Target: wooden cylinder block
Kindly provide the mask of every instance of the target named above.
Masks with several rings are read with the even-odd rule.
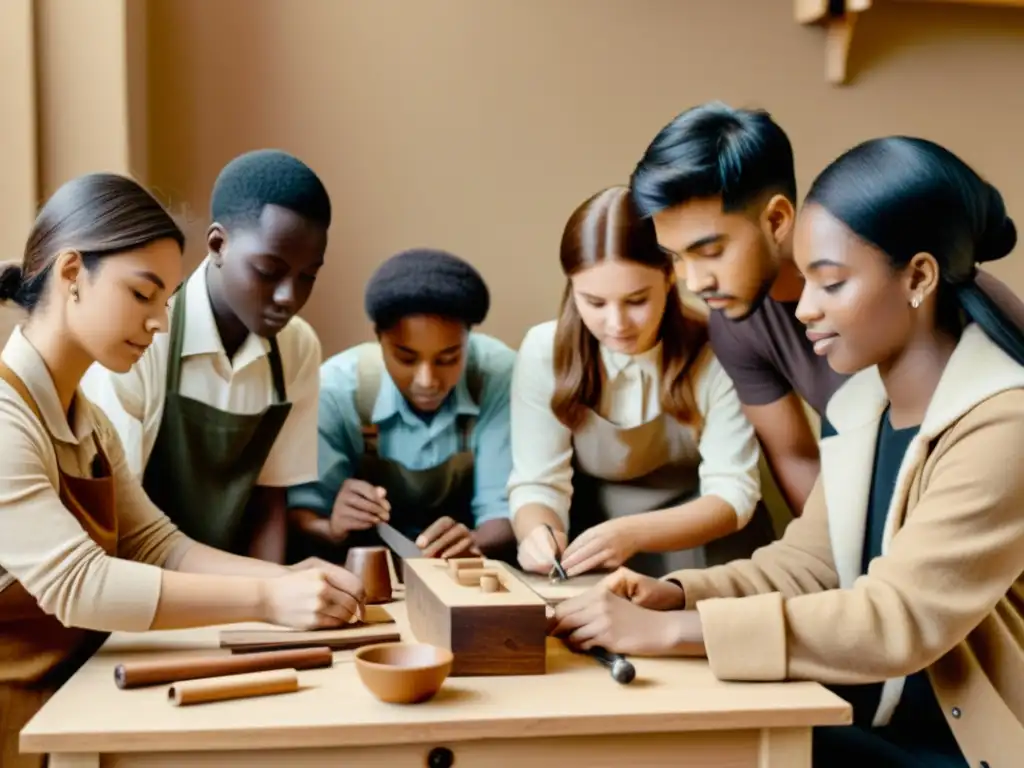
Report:
[[[466,586],[478,586],[482,576],[492,576],[497,577],[496,571],[492,569],[480,568],[464,568],[457,571],[456,578],[459,584]]]
[[[483,558],[473,557],[475,558],[453,558],[449,560],[449,566],[454,573],[464,568],[484,568],[485,563]]]
[[[497,592],[500,584],[497,575],[485,574],[480,577],[479,585],[482,592],[487,593]]]

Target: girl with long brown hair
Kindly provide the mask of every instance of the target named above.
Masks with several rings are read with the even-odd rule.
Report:
[[[659,249],[652,223],[639,217],[626,187],[611,187],[593,196],[575,210],[562,233],[561,263],[567,282],[558,320],[537,325],[526,334],[518,354],[511,393],[513,469],[509,485],[511,514],[519,545],[519,564],[528,571],[549,572],[556,557],[569,576],[628,564],[638,571],[659,575],[683,563],[698,567],[744,556],[773,538],[770,521],[760,504],[759,451],[753,429],[742,413],[733,385],[709,349],[704,319],[686,309],[676,288],[671,260]]]

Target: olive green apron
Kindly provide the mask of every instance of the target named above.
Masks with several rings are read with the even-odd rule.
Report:
[[[476,419],[472,414],[461,414],[456,417],[459,436],[459,448],[448,459],[431,468],[414,470],[379,454],[379,429],[371,418],[385,370],[380,344],[366,344],[360,351],[357,364],[357,383],[356,404],[361,423],[364,450],[357,463],[355,477],[385,489],[391,508],[390,524],[413,540],[438,518],[448,516],[473,530],[472,501],[474,490],[474,456],[470,442]],[[467,384],[472,400],[478,403],[483,381],[469,360],[467,364]],[[349,546],[374,545],[383,544],[373,529],[356,533],[347,540]]]
[[[275,401],[260,413],[241,414],[222,411],[200,401],[183,396],[179,391],[184,333],[187,284],[183,284],[174,304],[171,326],[165,402],[158,434],[143,476],[143,486],[152,501],[187,535],[197,541],[228,552],[241,553],[247,550],[252,529],[245,517],[246,508],[260,473],[291,408],[286,396],[283,371],[276,339],[269,339],[270,349],[267,358],[272,378]]]
[[[41,768],[47,764],[46,754],[18,754],[19,733],[42,706],[105,641],[108,633],[66,626],[53,616],[43,611],[36,599],[16,580],[0,591],[0,768]],[[59,469],[59,496],[66,509],[73,515],[88,535],[111,557],[117,553],[118,527],[113,480],[109,463],[99,440],[94,437],[97,453],[94,478],[78,478]],[[20,378],[4,364],[0,362],[0,378],[8,383],[29,406],[39,421],[45,425],[36,402]]]
[[[695,430],[666,414],[633,428],[619,427],[589,409],[586,419],[573,435],[573,493],[570,511],[570,540],[589,528],[602,522],[683,504],[698,497],[700,488],[699,469],[701,459]],[[759,503],[752,519],[739,531],[696,548],[660,553],[648,552],[638,553],[624,564],[634,571],[656,577],[685,568],[702,568],[748,557],[755,549],[774,540],[774,530],[766,507]]]

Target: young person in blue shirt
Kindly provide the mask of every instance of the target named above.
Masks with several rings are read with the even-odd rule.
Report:
[[[477,271],[462,259],[442,251],[415,248],[392,257],[377,270],[366,287],[365,308],[376,329],[377,341],[361,344],[335,355],[322,365],[319,409],[318,480],[290,488],[288,498],[291,522],[319,552],[327,545],[336,559],[348,547],[380,544],[374,525],[385,520],[415,542],[427,556],[445,558],[480,553],[493,557],[508,557],[514,550],[506,487],[511,468],[509,401],[515,352],[501,341],[471,330],[486,318],[490,301],[488,288]]]

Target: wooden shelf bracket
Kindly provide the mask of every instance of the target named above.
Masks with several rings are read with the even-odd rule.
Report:
[[[819,25],[825,27],[826,40],[825,73],[828,82],[838,85],[847,83],[847,64],[856,22],[860,14],[870,9],[873,0],[794,0],[794,11],[797,22],[804,25]]]

